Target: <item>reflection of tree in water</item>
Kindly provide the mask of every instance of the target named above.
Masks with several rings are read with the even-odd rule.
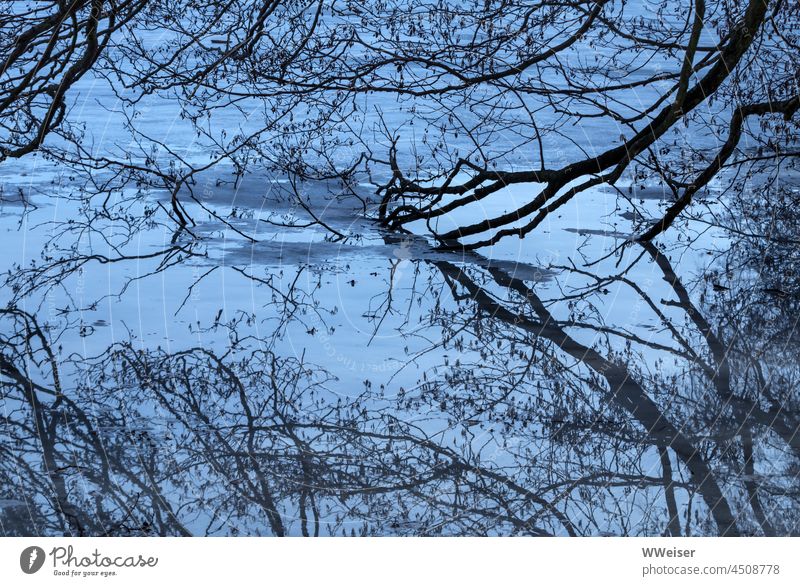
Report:
[[[653,300],[633,282],[619,276],[603,279],[590,275],[591,285],[573,297],[569,318],[557,321],[540,298],[524,282],[496,269],[475,276],[446,262],[437,265],[455,289],[463,291],[483,310],[486,321],[511,323],[514,330],[494,349],[495,336],[481,355],[482,361],[502,360],[520,348],[538,347],[548,367],[538,370],[518,356],[519,363],[544,391],[530,397],[531,384],[511,388],[500,381],[480,380],[464,387],[495,391],[474,409],[479,414],[493,413],[491,424],[508,426],[519,421],[538,422],[551,436],[525,443],[525,456],[560,447],[563,451],[543,466],[555,491],[549,499],[581,501],[575,510],[588,511],[584,523],[601,530],[610,518],[630,522],[639,517],[643,526],[629,528],[631,532],[704,533],[736,534],[742,532],[786,533],[795,531],[792,494],[796,489],[796,460],[799,446],[796,397],[776,396],[767,385],[754,394],[749,377],[754,366],[762,364],[735,338],[728,340],[703,318],[664,256],[647,244],[645,250],[662,272],[677,300]],[[629,285],[664,322],[677,345],[671,348],[585,318],[593,307],[573,302],[604,294],[614,281]],[[599,347],[609,347],[608,357],[566,333],[567,327],[593,330],[602,335]],[[667,318],[660,307],[679,306],[689,321],[686,328]],[[651,367],[635,347],[658,349],[658,357]],[[780,369],[781,381],[796,376],[796,359]],[[604,340],[616,337],[625,340],[624,351],[614,353]],[[789,463],[773,460],[772,454],[788,454]],[[755,473],[758,464],[768,465],[769,475]],[[597,509],[609,513],[598,524]],[[590,478],[594,488],[588,491],[583,481]],[[528,487],[542,481],[530,477]],[[555,361],[559,367],[555,376],[551,365]],[[458,320],[455,311],[446,320]],[[510,291],[512,308],[505,298]]]
[[[798,242],[798,2],[787,2],[617,2],[282,2],[157,0],[0,2],[0,159],[14,179],[0,184],[0,205],[21,209],[16,240],[34,248],[12,258],[0,318],[0,530],[5,534],[617,534],[798,534],[798,485]],[[350,305],[375,328],[364,354],[378,334],[395,327],[397,355],[408,339],[428,346],[405,351],[385,386],[344,381],[281,342],[294,326],[318,342],[335,324],[321,304],[334,302],[322,282],[338,271],[323,244],[380,240],[375,223],[394,250],[383,289]],[[251,284],[270,319],[254,316],[202,324],[212,343],[164,350],[144,331],[108,346],[82,318],[113,297],[131,312],[133,290],[160,278],[179,314],[205,278],[217,273]],[[577,267],[580,246],[546,285],[509,263],[454,253],[532,241],[577,201],[592,215],[600,189],[614,189],[615,220],[633,219],[616,268],[604,275],[610,257]],[[706,252],[692,242],[706,223],[729,239],[698,280],[691,280],[654,240],[696,260]],[[259,258],[301,268],[288,287],[273,264],[259,275]],[[315,284],[299,274],[315,263],[291,252],[306,251],[324,265]],[[107,297],[96,280],[72,288],[74,279],[94,279],[98,264],[109,269]],[[609,290],[635,306],[622,321]],[[89,337],[83,355],[70,345]],[[413,273],[413,289],[402,290],[403,279]]]
[[[442,341],[434,347],[444,362],[427,370],[414,388],[345,390],[319,366],[275,354],[273,340],[236,336],[240,323],[230,323],[232,345],[223,351],[196,347],[172,353],[118,342],[93,359],[56,360],[50,336],[31,315],[15,309],[3,311],[2,381],[4,402],[2,480],[0,519],[5,534],[330,534],[767,534],[795,534],[798,514],[798,348],[792,337],[777,348],[774,337],[786,335],[786,322],[762,319],[765,305],[790,302],[746,280],[726,288],[709,284],[706,303],[697,304],[665,255],[650,244],[638,247],[629,264],[607,277],[579,267],[562,268],[560,293],[549,299],[505,268],[436,260],[416,265],[429,279],[424,295],[438,299],[427,317]],[[602,299],[614,285],[632,289],[671,341],[603,320]],[[285,308],[285,323],[297,318],[299,305],[314,307],[313,298],[295,283],[289,293],[272,297]],[[647,262],[668,288],[643,287],[627,274]]]

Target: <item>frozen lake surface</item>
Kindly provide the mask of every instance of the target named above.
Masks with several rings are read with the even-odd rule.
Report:
[[[781,216],[800,199],[800,180],[791,168],[779,174],[785,208],[765,197],[764,176],[744,176],[753,207],[712,182],[658,244],[636,244],[630,239],[675,200],[664,186],[630,178],[594,187],[550,213],[533,232],[472,251],[444,250],[429,236],[517,209],[543,189],[540,183],[520,183],[441,217],[389,231],[378,224],[375,185],[389,177],[358,175],[350,192],[334,181],[294,181],[259,166],[240,173],[227,160],[195,175],[175,193],[142,181],[116,185],[107,168],[81,172],[37,153],[0,164],[0,297],[0,535],[797,535],[800,531],[800,374],[798,230],[793,216]],[[73,87],[70,120],[85,127],[92,156],[143,156],[153,165],[202,166],[214,157],[207,137],[253,131],[258,125],[258,103],[220,110],[201,138],[173,101],[151,94],[136,104],[136,122],[105,78],[89,74]],[[540,145],[549,162],[622,144],[624,128],[605,119],[586,119]],[[385,125],[398,127],[396,145],[402,165],[411,166],[421,130],[404,125],[415,100],[364,96],[379,105]],[[511,131],[495,143],[506,169],[524,169],[532,160]],[[174,194],[191,220],[184,228],[170,219]],[[669,64],[655,60],[632,64],[643,78]],[[719,145],[715,136],[682,137],[698,149]],[[464,126],[481,123],[481,109],[462,110]],[[459,135],[447,148],[470,150],[469,137]],[[347,162],[358,150],[339,147],[332,156]],[[655,99],[650,87],[635,94],[637,103]],[[359,111],[347,123],[376,122]],[[148,31],[146,42],[160,43],[159,31]]]
[[[138,232],[124,249],[131,259],[104,263],[118,252],[96,238],[76,240],[82,267],[63,273],[42,263],[41,250],[80,214],[72,202],[41,195],[70,185],[28,181],[28,214],[18,201],[3,204],[4,265],[21,293],[16,310],[3,313],[4,360],[26,365],[21,375],[37,384],[35,401],[8,388],[4,396],[5,487],[0,512],[5,534],[364,534],[661,534],[677,510],[682,528],[695,534],[714,534],[734,517],[740,532],[794,532],[797,448],[795,398],[796,314],[784,313],[795,298],[768,291],[758,267],[722,272],[732,246],[725,235],[687,224],[694,241],[664,255],[637,245],[608,256],[625,238],[626,225],[613,198],[600,190],[565,211],[534,236],[480,253],[438,252],[424,237],[384,232],[359,211],[320,196],[318,215],[345,240],[316,227],[284,229],[264,222],[293,212],[260,177],[247,178],[237,192],[220,190],[208,204],[242,234],[199,209],[193,237],[158,226]],[[761,520],[749,505],[754,494],[763,500]],[[726,367],[732,374],[727,388],[714,373]],[[743,465],[734,454],[745,448],[753,458]],[[725,352],[739,342],[753,354]],[[4,193],[16,185],[5,178]]]

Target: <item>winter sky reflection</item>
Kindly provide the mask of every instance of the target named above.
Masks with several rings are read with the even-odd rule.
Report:
[[[2,529],[6,535],[784,535],[798,532],[798,349],[795,322],[798,289],[786,272],[796,261],[796,248],[777,241],[760,251],[747,239],[698,239],[690,246],[626,245],[609,230],[576,235],[569,213],[524,263],[518,254],[439,253],[419,238],[382,232],[353,212],[329,205],[320,215],[349,237],[341,240],[313,229],[280,230],[263,221],[263,209],[237,214],[260,242],[221,232],[213,217],[196,229],[208,231],[204,242],[154,227],[136,237],[138,257],[107,264],[93,260],[15,266],[8,279],[17,302],[2,314]],[[34,221],[53,212],[47,203],[24,218],[10,213],[4,220],[7,238],[18,238],[17,222],[25,222],[31,238],[51,239],[70,227]],[[598,212],[607,204],[600,193],[594,203]],[[283,204],[271,202],[270,217]]]
[[[797,330],[800,296],[798,4],[789,2],[570,1],[533,4],[511,0],[368,2],[157,1],[0,2],[0,385],[0,535],[797,535],[800,531],[800,341]]]

